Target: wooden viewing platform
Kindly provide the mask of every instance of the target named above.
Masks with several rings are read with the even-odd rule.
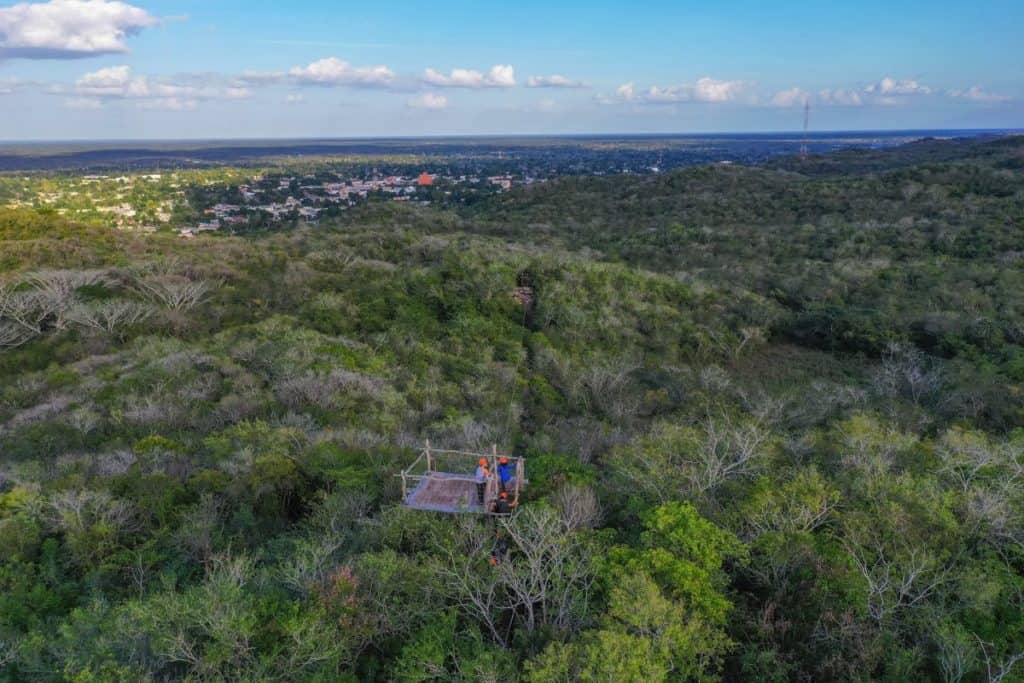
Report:
[[[510,503],[513,507],[518,504],[521,490],[525,482],[525,467],[523,458],[514,456],[503,456],[497,452],[497,447],[493,445],[490,453],[482,453],[432,448],[428,440],[423,449],[410,466],[400,472],[404,506],[414,509],[450,513],[467,513],[490,514],[500,491],[497,469],[500,457],[506,457],[515,474],[508,491]],[[475,474],[480,458],[487,459],[490,473],[486,486],[483,506],[478,503]]]

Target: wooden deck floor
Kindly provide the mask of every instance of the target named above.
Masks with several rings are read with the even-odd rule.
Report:
[[[483,507],[477,503],[476,483],[462,475],[452,475],[440,472],[434,472],[410,491],[406,500],[406,506],[415,509],[448,512],[483,512]]]

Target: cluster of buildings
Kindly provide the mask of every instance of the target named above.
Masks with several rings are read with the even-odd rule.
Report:
[[[0,206],[11,208],[35,207],[51,210],[60,215],[82,220],[102,219],[106,223],[122,229],[153,231],[172,220],[175,207],[184,203],[184,192],[177,176],[160,174],[118,175],[58,175],[23,176],[21,187],[10,184],[0,190]]]
[[[89,220],[99,220],[122,229],[150,232],[170,226],[186,237],[204,232],[267,227],[275,223],[297,220],[312,223],[365,201],[390,201],[428,203],[435,201],[459,203],[476,194],[507,191],[515,185],[541,182],[528,176],[482,172],[471,174],[419,172],[400,176],[398,171],[380,173],[375,169],[351,174],[319,168],[314,174],[275,173],[250,176],[222,171],[127,174],[91,174],[51,178],[24,177],[24,186],[0,183],[0,207],[43,207],[61,214]]]
[[[279,221],[295,218],[315,223],[325,211],[346,209],[372,196],[395,201],[430,201],[430,192],[441,179],[447,188],[469,185],[490,187],[499,191],[511,189],[514,181],[510,174],[483,178],[465,175],[453,177],[432,175],[424,172],[417,176],[380,176],[376,174],[369,178],[347,179],[317,175],[272,177],[256,176],[250,182],[239,185],[231,200],[224,199],[202,211],[205,220],[197,224],[178,228],[179,233],[187,237],[200,233],[250,223],[255,218]]]

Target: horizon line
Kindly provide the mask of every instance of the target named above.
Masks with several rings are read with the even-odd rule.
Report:
[[[501,139],[617,138],[621,139],[638,138],[709,137],[775,135],[813,136],[854,134],[863,135],[877,134],[924,133],[1024,134],[1024,128],[995,127],[991,128],[895,128],[822,130],[805,132],[801,130],[760,130],[700,132],[661,132],[605,133],[582,132],[570,133],[501,133],[347,136],[275,137],[193,137],[171,138],[89,138],[0,140],[0,148],[21,145],[75,144],[79,145],[177,143],[306,142],[403,141]]]

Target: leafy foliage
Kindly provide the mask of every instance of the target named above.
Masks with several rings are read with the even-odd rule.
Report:
[[[0,677],[4,680],[405,680],[1017,680],[1024,669],[1024,337],[1019,239],[1024,225],[1023,142],[943,143],[757,167],[709,166],[649,177],[569,178],[492,197],[459,209],[371,204],[313,227],[249,236],[207,236],[189,240],[84,227],[44,211],[0,211]],[[440,446],[488,450],[492,442],[525,457],[528,483],[515,516],[498,521],[415,512],[400,507],[396,475],[425,438]]]

